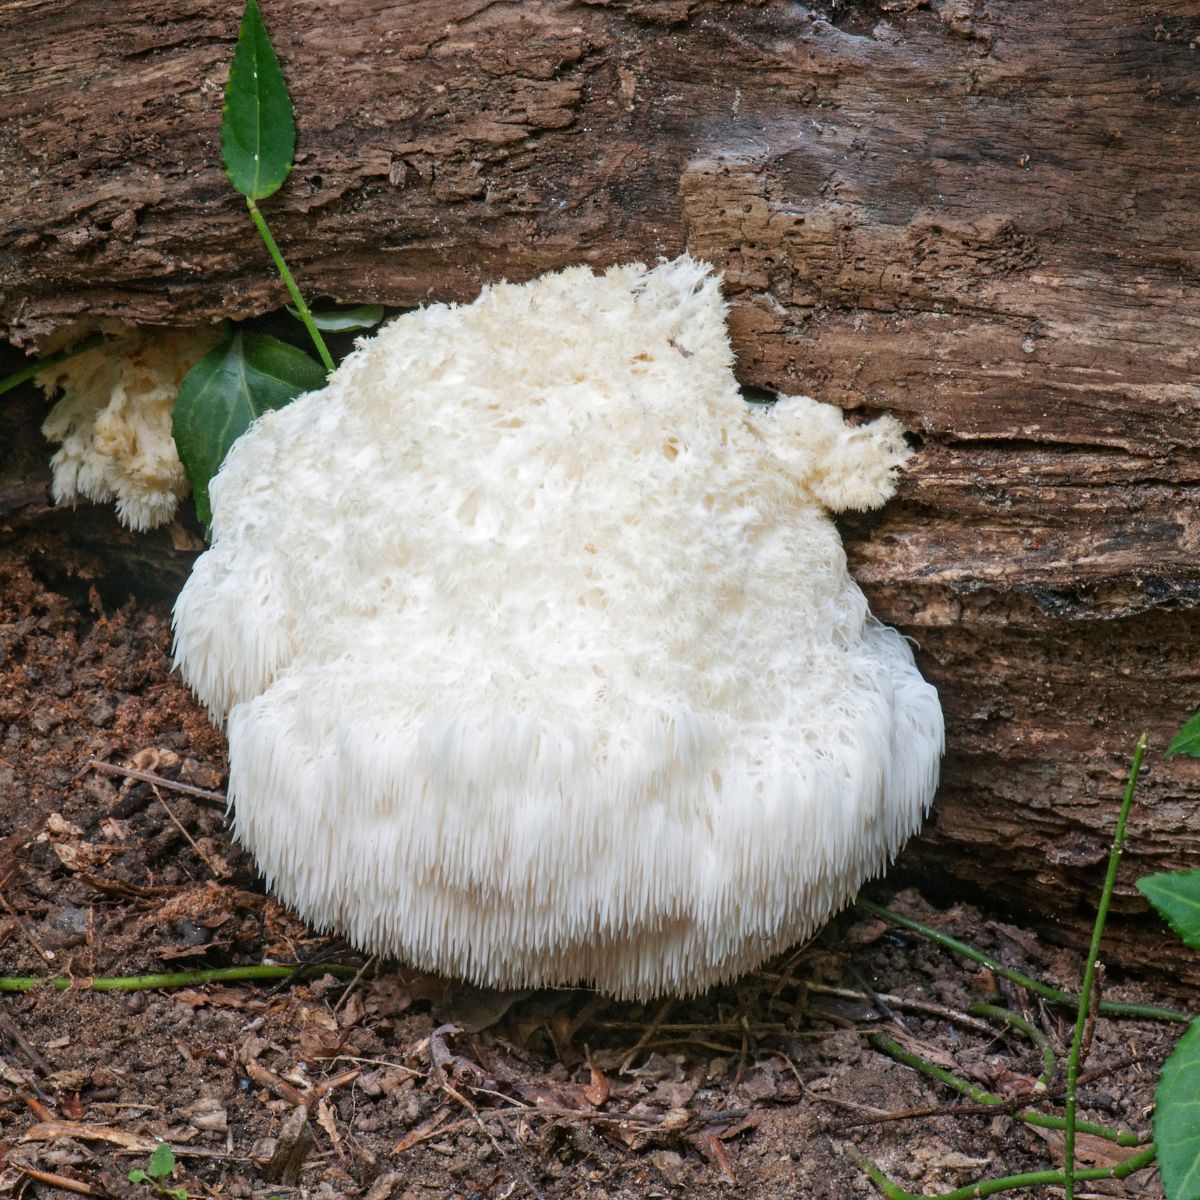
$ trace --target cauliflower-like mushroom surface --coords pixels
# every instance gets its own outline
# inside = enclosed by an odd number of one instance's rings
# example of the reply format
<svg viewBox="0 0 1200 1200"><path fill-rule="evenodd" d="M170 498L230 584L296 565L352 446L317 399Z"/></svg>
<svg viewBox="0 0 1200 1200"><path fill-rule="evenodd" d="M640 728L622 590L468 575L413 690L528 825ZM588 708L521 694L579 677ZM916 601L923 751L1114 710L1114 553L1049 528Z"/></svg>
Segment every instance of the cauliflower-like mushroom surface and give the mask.
<svg viewBox="0 0 1200 1200"><path fill-rule="evenodd" d="M61 445L51 459L52 493L56 503L73 505L82 499L98 503L114 501L120 522L138 532L169 523L190 487L172 437L172 414L179 387L190 368L222 339L219 328L203 326L176 330L116 328L112 339L40 372L35 380L48 396L63 392L42 426L45 438Z"/></svg>
<svg viewBox="0 0 1200 1200"><path fill-rule="evenodd" d="M228 728L235 827L274 890L314 925L415 965L500 987L587 983L624 998L695 992L746 969L811 932L887 863L920 822L935 789L943 734L940 707L901 635L871 618L826 509L881 505L908 450L892 417L850 428L834 408L795 396L754 412L738 393L717 277L687 256L657 267L575 268L522 285L493 285L469 306L436 305L399 317L343 362L324 388L264 417L236 443L212 486L214 544L200 559L175 608L177 662L197 695Z"/></svg>

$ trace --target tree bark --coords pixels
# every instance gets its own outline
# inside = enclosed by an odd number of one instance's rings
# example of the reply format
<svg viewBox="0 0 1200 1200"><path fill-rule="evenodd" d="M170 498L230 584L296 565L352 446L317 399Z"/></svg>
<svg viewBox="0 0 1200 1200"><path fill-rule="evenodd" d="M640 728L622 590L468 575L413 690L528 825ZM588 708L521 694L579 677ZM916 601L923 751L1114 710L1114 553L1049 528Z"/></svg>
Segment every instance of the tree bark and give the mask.
<svg viewBox="0 0 1200 1200"><path fill-rule="evenodd" d="M1200 763L1161 757L1167 738L1200 701L1197 342L1200 325L1197 115L1198 0L826 0L818 4L611 0L584 2L268 0L263 9L291 85L301 136L295 171L265 211L307 296L402 305L472 297L487 280L528 278L551 268L693 252L724 270L740 378L747 385L899 414L922 447L896 501L878 516L844 523L852 566L878 615L916 639L922 668L941 690L949 727L943 786L928 829L904 859L909 875L986 896L1076 942L1098 889L1130 750L1142 728L1153 742L1122 880L1122 907L1142 911L1129 883L1139 874L1200 861ZM116 9L97 0L12 0L1 8L0 329L26 348L104 317L160 325L249 315L280 306L286 297L218 160L219 104L237 27L237 5L215 0L135 0ZM1200 980L1200 970L1141 918L1117 923L1113 954L1126 965L1174 962L1176 979Z"/></svg>

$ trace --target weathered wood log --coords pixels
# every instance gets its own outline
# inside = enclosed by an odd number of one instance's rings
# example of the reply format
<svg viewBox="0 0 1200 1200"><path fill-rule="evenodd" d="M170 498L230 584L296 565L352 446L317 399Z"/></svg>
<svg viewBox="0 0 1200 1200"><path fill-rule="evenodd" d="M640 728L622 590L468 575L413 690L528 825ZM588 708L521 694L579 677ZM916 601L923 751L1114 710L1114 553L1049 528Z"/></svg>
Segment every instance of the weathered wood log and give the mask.
<svg viewBox="0 0 1200 1200"><path fill-rule="evenodd" d="M472 296L483 282L583 261L599 264L691 251L725 270L741 378L746 384L900 414L922 443L899 500L878 517L846 523L852 563L878 615L912 634L948 711L948 752L937 813L905 862L928 878L952 878L1076 940L1096 891L1130 747L1144 727L1158 750L1200 699L1200 522L1197 518L1200 214L1195 199L1199 0L1078 0L1065 6L1013 0L826 0L818 4L611 0L525 3L272 0L265 8L299 111L300 147L294 175L268 209L277 237L309 296L403 304ZM103 316L165 324L259 313L285 297L218 160L220 97L241 6L215 0L133 0L118 13L96 0L39 0L0 9L5 55L0 71L0 330L25 347ZM1200 858L1200 764L1151 757L1124 879ZM1162 962L1166 945L1124 925L1115 951L1127 964ZM1178 954L1176 978L1200 975Z"/></svg>

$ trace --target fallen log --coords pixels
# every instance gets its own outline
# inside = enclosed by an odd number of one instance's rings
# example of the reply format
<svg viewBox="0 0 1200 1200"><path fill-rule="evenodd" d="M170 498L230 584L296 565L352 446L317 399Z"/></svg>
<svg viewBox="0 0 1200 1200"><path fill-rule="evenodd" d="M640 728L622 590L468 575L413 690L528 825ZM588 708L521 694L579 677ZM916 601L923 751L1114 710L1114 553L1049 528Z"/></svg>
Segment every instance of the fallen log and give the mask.
<svg viewBox="0 0 1200 1200"><path fill-rule="evenodd" d="M1024 0L825 0L811 5L680 0L508 3L468 0L391 5L273 0L264 9L291 85L301 136L295 172L268 209L275 234L308 296L403 306L474 296L481 284L583 261L594 265L692 251L725 271L740 379L749 387L810 394L853 410L887 409L902 417L921 445L898 499L878 516L843 523L853 567L878 615L913 636L948 713L948 752L937 810L903 869L958 894L980 895L1077 943L1098 888L1130 749L1143 728L1157 751L1200 701L1200 522L1197 517L1200 217L1196 205L1195 1L1087 0L1055 7ZM99 0L49 0L0 13L7 54L0 68L0 332L25 349L109 317L136 324L186 324L277 309L285 294L218 162L220 98L239 15L231 3L134 0L115 18ZM1130 884L1136 875L1200 859L1200 764L1151 755L1118 900L1126 911L1145 913ZM1177 980L1200 975L1146 917L1116 925L1113 956L1128 966L1172 964ZM4 518L30 528L49 519L35 484Z"/></svg>

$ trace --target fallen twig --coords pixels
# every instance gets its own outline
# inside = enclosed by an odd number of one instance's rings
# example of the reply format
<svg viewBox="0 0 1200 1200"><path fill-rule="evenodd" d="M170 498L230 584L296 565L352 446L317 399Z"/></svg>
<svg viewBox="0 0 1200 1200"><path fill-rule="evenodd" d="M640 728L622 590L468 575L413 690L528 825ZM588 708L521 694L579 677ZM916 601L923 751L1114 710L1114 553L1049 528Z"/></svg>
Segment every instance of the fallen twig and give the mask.
<svg viewBox="0 0 1200 1200"><path fill-rule="evenodd" d="M152 772L110 764L98 759L90 759L85 765L85 769L90 769L117 776L129 778L156 785L197 798L224 805L229 804L226 794L172 780Z"/></svg>
<svg viewBox="0 0 1200 1200"><path fill-rule="evenodd" d="M50 1074L51 1069L45 1060L24 1035L11 1016L4 1012L0 1012L0 1035L8 1039L17 1048L30 1064L43 1076Z"/></svg>
<svg viewBox="0 0 1200 1200"><path fill-rule="evenodd" d="M19 1163L11 1164L20 1172L41 1183L77 1194L92 1196L101 1194L84 1181L49 1172L44 1171Z"/></svg>
<svg viewBox="0 0 1200 1200"><path fill-rule="evenodd" d="M197 855L205 864L216 879L220 880L228 877L228 870L221 870L216 865L198 844L168 804L161 793L159 784L155 783L150 785L154 795L170 819Z"/></svg>

